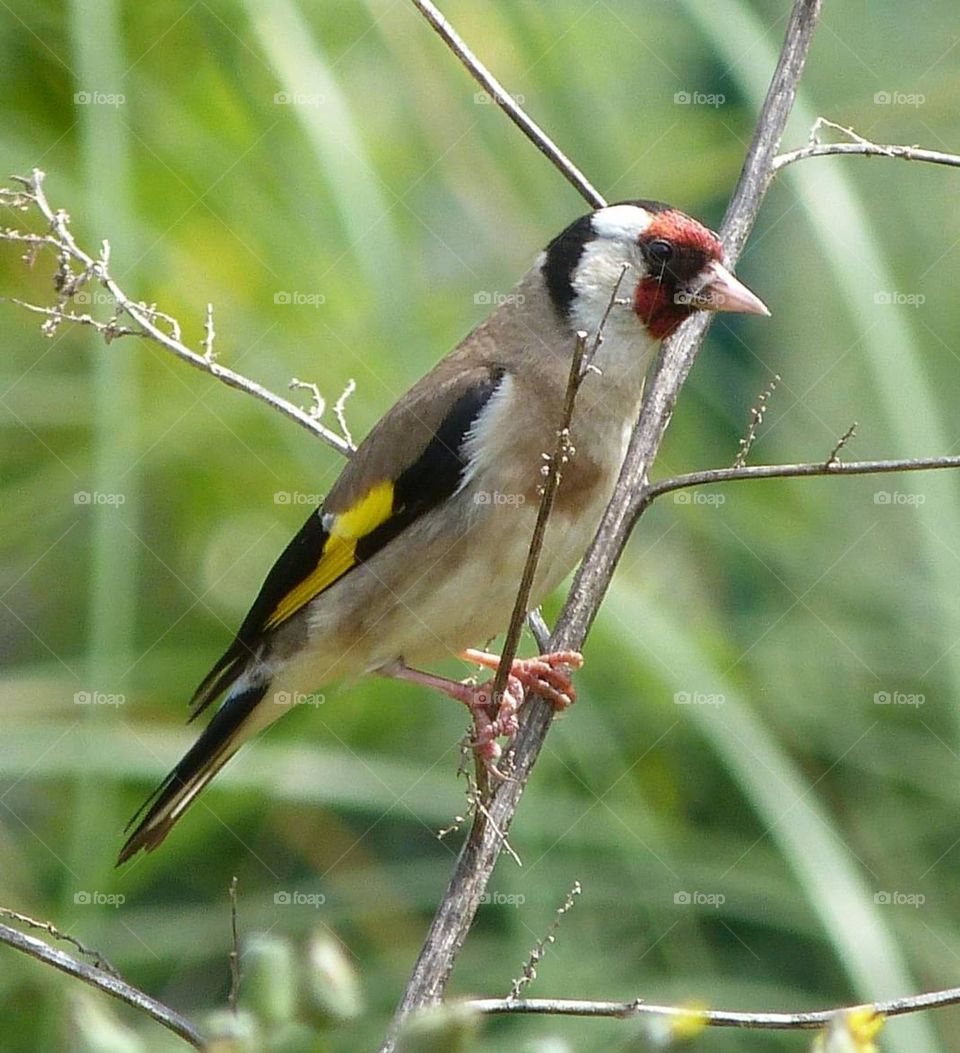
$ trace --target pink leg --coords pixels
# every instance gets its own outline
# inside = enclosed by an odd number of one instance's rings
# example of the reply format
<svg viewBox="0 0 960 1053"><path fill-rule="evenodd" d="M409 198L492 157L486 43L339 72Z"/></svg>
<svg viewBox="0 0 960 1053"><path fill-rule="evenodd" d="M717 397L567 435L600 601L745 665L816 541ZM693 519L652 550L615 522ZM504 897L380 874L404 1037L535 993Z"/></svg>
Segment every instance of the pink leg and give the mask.
<svg viewBox="0 0 960 1053"><path fill-rule="evenodd" d="M499 717L495 720L491 717L492 703L491 684L471 685L408 667L398 660L377 670L380 675L415 683L429 688L465 704L471 712L474 726L473 746L487 768L500 775L495 766L503 751L495 739L500 735L515 734L516 727L501 726Z"/></svg>

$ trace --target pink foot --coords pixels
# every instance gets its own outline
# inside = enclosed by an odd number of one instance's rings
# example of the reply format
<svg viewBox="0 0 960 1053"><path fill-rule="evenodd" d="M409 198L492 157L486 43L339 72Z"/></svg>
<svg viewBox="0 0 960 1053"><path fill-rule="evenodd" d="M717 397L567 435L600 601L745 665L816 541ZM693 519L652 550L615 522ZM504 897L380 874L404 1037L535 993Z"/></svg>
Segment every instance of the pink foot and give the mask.
<svg viewBox="0 0 960 1053"><path fill-rule="evenodd" d="M521 688L530 690L552 703L558 711L572 705L576 698L571 676L565 667L578 670L584 663L581 653L570 651L549 653L528 659L515 659L512 664L508 684L511 679L519 682ZM496 671L499 667L500 656L487 652L472 649L468 649L459 654L462 659ZM522 701L522 689L519 695Z"/></svg>
<svg viewBox="0 0 960 1053"><path fill-rule="evenodd" d="M561 667L579 668L583 663L583 657L577 652L557 652L530 659L517 659L513 662L502 697L498 699L493 696L494 678L480 685L463 683L408 667L399 662L383 667L379 672L384 675L417 683L434 689L466 705L470 711L473 723L472 747L488 771L504 777L495 765L502 754L502 748L496 740L502 736L511 741L518 729L517 713L523 701L526 688L548 700L558 712L574 703L575 695L570 673ZM471 649L460 653L464 660L495 670L499 667L500 656Z"/></svg>

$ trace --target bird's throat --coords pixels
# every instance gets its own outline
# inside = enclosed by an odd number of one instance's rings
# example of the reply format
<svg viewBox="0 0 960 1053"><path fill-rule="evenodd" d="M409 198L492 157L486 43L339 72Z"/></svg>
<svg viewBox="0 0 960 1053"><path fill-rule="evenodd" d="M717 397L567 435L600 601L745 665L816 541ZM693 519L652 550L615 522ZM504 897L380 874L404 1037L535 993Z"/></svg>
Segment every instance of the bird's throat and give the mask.
<svg viewBox="0 0 960 1053"><path fill-rule="evenodd" d="M667 284L653 277L647 277L639 282L636 289L634 301L634 308L638 317L652 337L659 341L670 335L693 311L690 305L674 303L674 290Z"/></svg>

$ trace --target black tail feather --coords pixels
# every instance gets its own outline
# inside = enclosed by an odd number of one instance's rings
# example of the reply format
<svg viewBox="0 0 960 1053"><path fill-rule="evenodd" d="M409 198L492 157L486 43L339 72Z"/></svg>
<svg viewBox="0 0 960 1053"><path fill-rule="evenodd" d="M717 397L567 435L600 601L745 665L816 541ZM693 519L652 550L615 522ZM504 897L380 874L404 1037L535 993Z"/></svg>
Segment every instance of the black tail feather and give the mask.
<svg viewBox="0 0 960 1053"><path fill-rule="evenodd" d="M199 792L230 758L246 738L242 732L255 707L263 698L269 686L267 682L249 688L225 700L199 738L169 775L163 780L128 823L126 829L137 824L120 851L118 865L124 862L142 848L149 851L159 845Z"/></svg>

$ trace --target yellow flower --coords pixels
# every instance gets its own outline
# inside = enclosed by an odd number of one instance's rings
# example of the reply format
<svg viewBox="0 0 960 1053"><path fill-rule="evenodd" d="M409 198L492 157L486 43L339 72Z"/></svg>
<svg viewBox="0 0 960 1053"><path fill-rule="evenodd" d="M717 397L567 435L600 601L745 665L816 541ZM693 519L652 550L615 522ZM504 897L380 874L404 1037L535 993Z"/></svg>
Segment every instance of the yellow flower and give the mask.
<svg viewBox="0 0 960 1053"><path fill-rule="evenodd" d="M885 1018L870 1006L837 1013L815 1040L812 1047L812 1053L878 1053L878 1047L875 1040L885 1022Z"/></svg>
<svg viewBox="0 0 960 1053"><path fill-rule="evenodd" d="M698 1004L690 1004L680 1008L680 1013L646 1018L644 1029L648 1040L656 1047L666 1049L676 1042L690 1040L699 1035L709 1024L704 1015L706 1007Z"/></svg>

